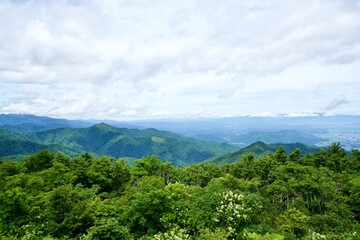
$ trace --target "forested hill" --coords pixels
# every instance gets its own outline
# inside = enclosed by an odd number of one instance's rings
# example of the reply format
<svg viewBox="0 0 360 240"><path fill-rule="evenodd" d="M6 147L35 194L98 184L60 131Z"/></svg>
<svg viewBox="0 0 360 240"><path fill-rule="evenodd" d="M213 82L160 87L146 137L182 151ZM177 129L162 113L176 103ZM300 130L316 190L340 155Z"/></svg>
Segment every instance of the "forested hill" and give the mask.
<svg viewBox="0 0 360 240"><path fill-rule="evenodd" d="M157 240L185 239L192 240L221 240L232 239L255 240L321 240L355 240L360 239L360 150L354 150L350 156L339 144L333 144L326 149L321 149L313 154L302 155L298 149L288 154L280 149L273 153L264 154L257 157L249 154L241 161L221 166L213 164L197 164L184 167L175 167L152 156L137 160L133 166L128 166L123 161L108 157L93 157L87 154L72 158L63 155L43 151L24 158L21 162L7 161L0 160L0 238L6 240L19 239L50 240L61 239L90 240L94 239Z"/></svg>
<svg viewBox="0 0 360 240"><path fill-rule="evenodd" d="M213 157L204 161L204 162L209 163L213 163L222 165L228 163L233 163L241 160L244 154L251 153L257 156L263 154L267 153L274 152L280 147L283 149L284 153L288 154L292 152L298 148L303 154L308 153L313 153L319 150L320 148L312 146L308 146L301 143L283 144L284 143L268 144L258 141L250 145L235 152L219 156Z"/></svg>
<svg viewBox="0 0 360 240"><path fill-rule="evenodd" d="M170 132L153 129L138 130L137 129L118 128L102 123L86 128L61 128L32 133L19 133L6 130L0 129L0 156L5 157L11 155L24 155L34 153L42 149L48 149L61 152L71 156L75 156L82 152L90 152L97 156L104 155L109 155L117 158L121 157L138 158L149 155L155 154L164 161L170 161L177 166L197 163L214 156L236 151L237 147L227 144L212 143L178 135Z"/></svg>
<svg viewBox="0 0 360 240"><path fill-rule="evenodd" d="M21 132L35 132L41 130L45 130L63 127L87 127L91 126L91 122L73 120L61 119L47 117L43 116L39 116L24 114L0 114L0 128L5 129Z"/></svg>

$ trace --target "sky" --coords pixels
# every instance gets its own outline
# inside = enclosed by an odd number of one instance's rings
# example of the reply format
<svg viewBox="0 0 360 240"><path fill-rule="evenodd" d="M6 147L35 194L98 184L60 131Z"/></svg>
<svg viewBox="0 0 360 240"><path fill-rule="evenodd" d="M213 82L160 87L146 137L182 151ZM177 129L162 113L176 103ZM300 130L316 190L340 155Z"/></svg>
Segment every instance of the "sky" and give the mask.
<svg viewBox="0 0 360 240"><path fill-rule="evenodd" d="M360 0L354 0L251 0L183 0L179 1L157 0L146 1L134 0L40 0L36 1L12 0L0 0L0 113L17 113L76 119L103 119L126 120L164 118L183 118L249 116L300 116L349 114L360 115Z"/></svg>

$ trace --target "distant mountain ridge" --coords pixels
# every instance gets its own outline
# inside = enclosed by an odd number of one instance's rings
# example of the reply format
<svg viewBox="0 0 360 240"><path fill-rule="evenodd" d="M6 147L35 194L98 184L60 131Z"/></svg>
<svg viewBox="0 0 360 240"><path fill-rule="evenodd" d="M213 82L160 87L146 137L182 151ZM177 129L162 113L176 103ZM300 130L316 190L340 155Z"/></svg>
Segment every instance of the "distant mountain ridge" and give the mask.
<svg viewBox="0 0 360 240"><path fill-rule="evenodd" d="M208 142L178 135L170 132L151 129L137 130L139 129L118 128L104 123L100 123L86 128L60 128L38 132L30 133L21 133L0 129L0 156L23 154L28 154L33 152L29 151L33 148L34 152L43 148L47 148L70 154L76 154L87 151L97 155L110 155L117 158L121 157L140 158L148 155L155 154L162 160L169 160L175 165L187 165L200 162L210 157L235 151L238 148L229 144L221 144ZM13 146L13 150L9 153L8 149L9 145Z"/></svg>
<svg viewBox="0 0 360 240"><path fill-rule="evenodd" d="M325 116L305 116L291 117L287 116L265 117L259 117L245 116L222 118L207 118L174 120L168 119L159 120L139 121L135 122L137 126L146 127L153 127L160 130L166 130L201 139L234 144L244 147L256 141L262 141L266 143L291 143L300 142L308 145L327 146L333 142L341 142L344 148L348 150L355 148L360 148L360 115L347 115Z"/></svg>
<svg viewBox="0 0 360 240"><path fill-rule="evenodd" d="M299 148L303 154L308 153L313 153L319 150L321 148L306 145L301 143L284 144L280 143L272 144L268 144L258 141L246 147L241 149L238 151L215 157L208 159L203 162L209 163L213 163L222 165L227 163L230 164L241 160L243 155L248 153L252 153L255 155L259 155L267 153L272 153L276 151L280 146L283 146L286 153L289 154L297 148Z"/></svg>
<svg viewBox="0 0 360 240"><path fill-rule="evenodd" d="M85 128L101 122L100 120L75 120L61 119L42 116L38 116L26 114L0 114L0 129L4 129L17 132L24 133L30 133L43 131L60 128ZM129 123L122 122L109 120L104 120L105 123L110 124L116 127L137 128Z"/></svg>
<svg viewBox="0 0 360 240"><path fill-rule="evenodd" d="M60 128L85 128L101 122L120 128L130 128L143 129L154 128L159 130L170 131L182 135L208 141L235 144L241 147L244 147L254 142L259 141L267 143L291 143L300 142L308 145L327 146L333 142L340 142L345 149L350 150L354 148L360 149L360 115L313 116L293 117L286 116L266 117L258 117L246 116L222 118L199 118L177 119L160 119L128 121L128 122L112 120L74 120L60 119L30 115L22 114L0 114L0 128L22 133L30 133Z"/></svg>
<svg viewBox="0 0 360 240"><path fill-rule="evenodd" d="M54 124L72 126L76 126L78 127L90 125L84 121L72 120L54 118L43 116L38 116L27 114L0 114L0 125L11 125L30 124L45 125L50 124Z"/></svg>

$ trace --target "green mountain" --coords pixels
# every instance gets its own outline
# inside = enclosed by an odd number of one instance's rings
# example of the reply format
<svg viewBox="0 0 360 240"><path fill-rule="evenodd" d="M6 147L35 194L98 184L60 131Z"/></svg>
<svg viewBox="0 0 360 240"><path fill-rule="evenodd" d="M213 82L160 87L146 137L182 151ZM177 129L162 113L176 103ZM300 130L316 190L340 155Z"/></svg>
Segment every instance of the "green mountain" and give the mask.
<svg viewBox="0 0 360 240"><path fill-rule="evenodd" d="M164 161L169 161L178 166L187 165L200 162L211 157L235 151L237 149L234 145L213 143L182 136L166 131L161 131L154 129L147 129L143 130L122 128L117 128L106 124L102 123L86 128L61 128L32 133L18 133L6 130L0 130L0 140L9 142L0 143L0 156L5 157L9 155L14 155L28 153L32 153L45 148L55 151L59 151L73 156L81 152L87 151L97 155L109 155L118 158L122 157L135 158L140 158L148 155L155 154ZM7 149L11 143L13 147L10 153Z"/></svg>
<svg viewBox="0 0 360 240"><path fill-rule="evenodd" d="M323 138L317 137L312 134L301 131L293 130L280 130L276 131L253 131L240 134L233 138L233 142L249 144L259 141L267 143L290 143L299 142L307 144L313 145L320 142L324 140Z"/></svg>
<svg viewBox="0 0 360 240"><path fill-rule="evenodd" d="M305 145L301 143L281 144L279 143L267 144L263 142L259 141L256 142L246 147L241 149L238 151L219 156L213 157L204 161L205 162L209 163L213 163L222 165L228 163L233 163L242 159L242 155L249 153L252 153L257 156L262 154L275 152L280 146L283 146L286 153L288 154L295 150L297 148L299 148L303 154L306 153L313 153L320 149L319 148Z"/></svg>
<svg viewBox="0 0 360 240"><path fill-rule="evenodd" d="M16 132L23 133L27 133L44 131L52 129L60 128L71 127L71 126L63 124L53 123L46 124L44 125L33 123L20 123L22 124L12 125L8 124L0 126L0 129L4 129Z"/></svg>
<svg viewBox="0 0 360 240"><path fill-rule="evenodd" d="M42 116L38 116L26 114L0 114L0 126L18 126L20 129L23 123L25 128L27 128L33 126L39 126L54 125L55 127L60 126L76 127L80 127L89 126L89 122L73 120L61 119L53 118Z"/></svg>
<svg viewBox="0 0 360 240"><path fill-rule="evenodd" d="M29 136L27 134L14 132L9 130L1 129L0 130L0 141L3 140L29 140L30 142Z"/></svg>
<svg viewBox="0 0 360 240"><path fill-rule="evenodd" d="M38 116L25 114L0 114L0 129L4 129L16 132L23 133L31 133L43 131L60 128L82 128L89 127L95 124L100 122L100 120L71 120L54 118L42 116ZM114 126L119 127L134 128L134 126L128 123L109 120L102 120L105 122Z"/></svg>
<svg viewBox="0 0 360 240"><path fill-rule="evenodd" d="M35 143L36 142L17 140L0 140L0 156L1 156L13 159L18 159L18 157L24 156L26 155L33 154L41 150L45 150L46 149L52 152L58 152L71 156L80 155L84 151L82 151L78 149L73 149L69 148L59 145L47 145Z"/></svg>

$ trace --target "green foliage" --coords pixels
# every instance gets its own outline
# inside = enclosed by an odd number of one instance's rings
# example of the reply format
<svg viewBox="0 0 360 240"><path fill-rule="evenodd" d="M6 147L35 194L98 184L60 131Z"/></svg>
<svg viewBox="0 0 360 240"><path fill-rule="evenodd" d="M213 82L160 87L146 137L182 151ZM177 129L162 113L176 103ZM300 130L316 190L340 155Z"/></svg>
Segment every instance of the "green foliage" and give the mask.
<svg viewBox="0 0 360 240"><path fill-rule="evenodd" d="M135 186L130 193L129 200L129 207L125 210L124 214L124 218L127 220L126 224L130 231L130 232L134 233L136 237L146 234L155 234L161 230L161 223L160 219L165 210L165 198L166 198L164 190L165 186L164 180L162 178L153 176L144 176L137 181Z"/></svg>
<svg viewBox="0 0 360 240"><path fill-rule="evenodd" d="M86 230L94 223L88 211L90 204L95 197L96 199L96 193L98 189L84 189L80 186L73 186L68 184L59 187L52 190L46 198L45 207L45 216L46 218L44 231L55 237L67 236L73 238L81 234L86 233Z"/></svg>
<svg viewBox="0 0 360 240"><path fill-rule="evenodd" d="M54 158L54 154L48 151L48 150L44 150L30 156L27 158L23 159L22 163L23 165L28 171L33 172L43 170L52 166L52 161Z"/></svg>
<svg viewBox="0 0 360 240"><path fill-rule="evenodd" d="M298 210L293 208L288 210L285 213L281 214L278 218L278 222L280 226L280 228L284 231L294 235L297 237L301 237L305 235L307 231L307 222L309 221L309 217L304 214Z"/></svg>
<svg viewBox="0 0 360 240"><path fill-rule="evenodd" d="M260 235L256 233L247 233L246 238L246 239L253 240L284 240L285 237L283 235L277 234L268 234L268 233L264 235Z"/></svg>
<svg viewBox="0 0 360 240"><path fill-rule="evenodd" d="M6 177L8 176L12 176L20 173L24 171L24 168L20 165L13 161L3 161L1 162L0 163L0 181Z"/></svg>
<svg viewBox="0 0 360 240"><path fill-rule="evenodd" d="M190 239L190 235L186 233L186 230L178 228L174 228L168 231L163 233L159 233L157 234L152 238L150 239L157 240L176 240L181 239L183 240Z"/></svg>
<svg viewBox="0 0 360 240"><path fill-rule="evenodd" d="M252 209L246 205L244 201L244 197L242 193L235 193L230 190L222 194L221 195L221 200L216 208L216 212L214 220L218 226L226 229L231 235L235 235L243 229L247 221L251 221L250 217L251 215Z"/></svg>
<svg viewBox="0 0 360 240"><path fill-rule="evenodd" d="M184 168L181 173L181 179L178 180L189 185L196 185L204 187L205 186L212 180L210 179L216 178L221 176L221 172L220 167L214 164L199 164L195 165L191 165L187 167Z"/></svg>
<svg viewBox="0 0 360 240"><path fill-rule="evenodd" d="M0 239L185 239L221 239L302 239L306 240L325 239L360 239L360 174L359 170L360 154L355 149L350 156L339 144L333 144L329 148L320 150L316 153L302 155L300 148L288 152L285 147L279 147L272 152L258 156L251 153L244 154L240 161L222 166L211 164L195 164L185 167L173 167L170 162L163 162L153 154L135 161L133 166L127 166L123 160L105 156L98 157L85 153L77 157L69 157L62 154L42 151L26 157L20 162L0 160ZM98 131L106 131L110 136L117 133L117 128L111 129L106 125L99 125ZM152 138L152 141L163 144L168 141L166 137ZM153 136L155 130L147 130L148 136ZM95 139L94 144L103 140Z"/></svg>
<svg viewBox="0 0 360 240"><path fill-rule="evenodd" d="M83 238L84 240L99 239L107 239L111 240L122 239L126 239L130 240L133 239L128 229L124 226L120 225L119 221L114 218L106 218L98 220L94 223L96 224L88 229L88 234Z"/></svg>
<svg viewBox="0 0 360 240"><path fill-rule="evenodd" d="M95 184L101 187L101 191L111 192L122 188L122 185L127 182L130 178L130 174L129 170L125 164L122 160L116 161L115 159L106 157L101 157L91 161L91 165L87 168L85 173L87 177L90 184Z"/></svg>
<svg viewBox="0 0 360 240"><path fill-rule="evenodd" d="M202 230L201 229L199 237L196 239L201 240L224 240L228 239L229 236L230 238L231 232L227 231L227 229L221 228L217 228L214 230L213 231L207 228L206 228Z"/></svg>

